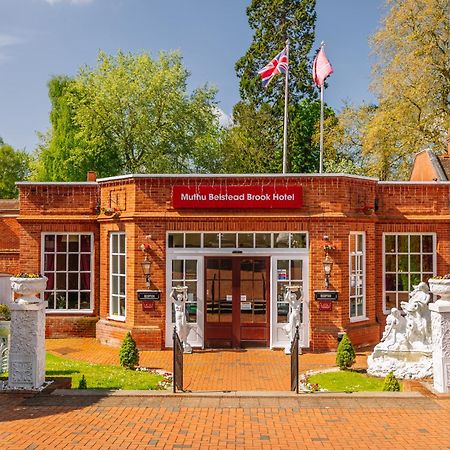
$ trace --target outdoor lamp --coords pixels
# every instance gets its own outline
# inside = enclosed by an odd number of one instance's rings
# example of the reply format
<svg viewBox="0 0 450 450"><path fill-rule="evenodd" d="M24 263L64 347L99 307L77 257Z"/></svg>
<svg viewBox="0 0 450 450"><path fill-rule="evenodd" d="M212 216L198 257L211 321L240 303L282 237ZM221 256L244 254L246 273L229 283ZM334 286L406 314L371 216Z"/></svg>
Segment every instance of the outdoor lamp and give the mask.
<svg viewBox="0 0 450 450"><path fill-rule="evenodd" d="M323 261L323 265L325 276L325 288L328 289L329 289L329 278L331 274L333 263L333 262L331 259L328 254L327 254L324 260Z"/></svg>
<svg viewBox="0 0 450 450"><path fill-rule="evenodd" d="M145 277L147 288L150 288L150 276L151 262L145 257L144 261L141 262L143 273Z"/></svg>

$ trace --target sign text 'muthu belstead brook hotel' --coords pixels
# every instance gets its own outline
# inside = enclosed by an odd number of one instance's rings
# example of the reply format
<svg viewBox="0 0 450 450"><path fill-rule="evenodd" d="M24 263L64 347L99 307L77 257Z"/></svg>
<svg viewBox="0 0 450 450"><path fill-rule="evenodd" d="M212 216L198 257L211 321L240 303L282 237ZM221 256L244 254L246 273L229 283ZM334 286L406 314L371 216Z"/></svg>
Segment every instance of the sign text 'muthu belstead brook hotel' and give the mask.
<svg viewBox="0 0 450 450"><path fill-rule="evenodd" d="M172 206L177 209L294 209L302 207L302 190L301 186L296 186L274 185L266 186L250 185L246 186L222 185L201 185L197 186L172 186Z"/></svg>

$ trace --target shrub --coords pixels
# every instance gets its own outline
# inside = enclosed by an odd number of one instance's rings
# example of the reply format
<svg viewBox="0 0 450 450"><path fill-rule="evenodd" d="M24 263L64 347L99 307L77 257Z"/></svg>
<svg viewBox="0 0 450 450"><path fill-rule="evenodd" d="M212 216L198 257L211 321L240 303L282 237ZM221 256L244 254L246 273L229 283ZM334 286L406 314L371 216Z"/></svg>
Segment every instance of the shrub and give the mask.
<svg viewBox="0 0 450 450"><path fill-rule="evenodd" d="M4 304L0 304L0 320L3 321L10 321L11 319L10 309L9 309L8 305Z"/></svg>
<svg viewBox="0 0 450 450"><path fill-rule="evenodd" d="M344 370L352 366L355 360L356 355L352 344L350 340L346 334L345 334L340 342L337 350L336 359L336 363L340 369Z"/></svg>
<svg viewBox="0 0 450 450"><path fill-rule="evenodd" d="M126 368L133 369L139 364L139 352L136 343L132 337L130 332L128 332L122 344L119 355L121 367L122 366Z"/></svg>
<svg viewBox="0 0 450 450"><path fill-rule="evenodd" d="M81 380L80 378L80 380L78 385L78 389L87 389L87 384L86 379L83 373Z"/></svg>
<svg viewBox="0 0 450 450"><path fill-rule="evenodd" d="M393 372L390 372L385 378L384 382L383 391L391 391L396 392L400 391L400 384Z"/></svg>

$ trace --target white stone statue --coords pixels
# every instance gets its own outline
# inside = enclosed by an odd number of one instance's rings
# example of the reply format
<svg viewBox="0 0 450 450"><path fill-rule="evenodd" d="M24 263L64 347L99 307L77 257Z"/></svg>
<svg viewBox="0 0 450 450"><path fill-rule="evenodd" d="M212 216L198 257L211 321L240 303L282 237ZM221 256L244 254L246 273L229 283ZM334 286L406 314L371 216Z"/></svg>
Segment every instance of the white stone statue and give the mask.
<svg viewBox="0 0 450 450"><path fill-rule="evenodd" d="M432 345L430 312L427 306L431 299L431 295L427 284L421 281L410 294L409 302L401 302L402 312L393 307L386 319L386 325L380 343L375 346L374 351L368 358L368 373L377 376L384 376L392 371L397 378L422 378L432 375Z"/></svg>
<svg viewBox="0 0 450 450"><path fill-rule="evenodd" d="M293 342L297 326L300 327L301 321L302 304L304 298L303 294L303 290L301 286L286 286L285 302L289 304L288 322L283 328L287 334L289 341L285 348L285 353L290 354L291 343ZM299 292L298 296L296 292ZM299 348L300 351L300 345Z"/></svg>
<svg viewBox="0 0 450 450"><path fill-rule="evenodd" d="M178 335L183 345L184 353L192 353L192 348L188 342L187 343L188 336L191 330L191 327L187 320L187 316L186 305L188 297L188 286L179 286L177 287L173 287L170 294L170 297L174 305L175 313L175 324Z"/></svg>

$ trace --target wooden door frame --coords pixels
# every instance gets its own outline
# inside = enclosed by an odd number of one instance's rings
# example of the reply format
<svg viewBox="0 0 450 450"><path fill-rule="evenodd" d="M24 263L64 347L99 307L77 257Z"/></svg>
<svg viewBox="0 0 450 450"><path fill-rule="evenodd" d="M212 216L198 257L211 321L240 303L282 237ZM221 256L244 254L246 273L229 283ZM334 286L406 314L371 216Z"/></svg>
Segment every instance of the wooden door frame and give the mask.
<svg viewBox="0 0 450 450"><path fill-rule="evenodd" d="M207 338L207 302L206 298L207 286L207 277L206 273L208 265L208 260L213 259L230 259L232 263L232 313L231 336L231 344L233 348L240 348L242 343L241 336L241 326L240 315L241 311L240 292L240 271L241 261L246 259L257 260L264 260L266 267L265 273L266 275L265 283L266 297L266 334L267 338L263 341L268 348L270 344L271 304L271 292L270 285L271 269L271 256L240 255L212 255L204 256L204 281L205 303L204 326L204 339L206 344ZM251 327L250 323L248 326Z"/></svg>

